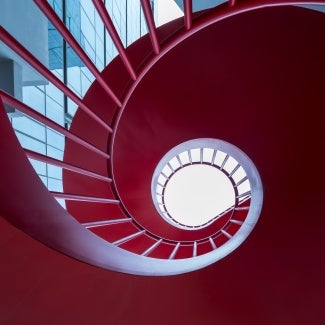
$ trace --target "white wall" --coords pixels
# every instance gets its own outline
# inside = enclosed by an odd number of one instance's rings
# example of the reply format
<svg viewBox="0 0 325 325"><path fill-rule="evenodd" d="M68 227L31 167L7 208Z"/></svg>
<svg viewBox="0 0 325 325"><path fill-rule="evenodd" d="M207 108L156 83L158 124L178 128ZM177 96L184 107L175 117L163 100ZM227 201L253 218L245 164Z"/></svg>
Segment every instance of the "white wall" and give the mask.
<svg viewBox="0 0 325 325"><path fill-rule="evenodd" d="M0 0L0 24L25 47L41 61L44 65L48 66L48 25L47 20L32 0ZM22 67L22 81L23 85L34 85L47 83L46 82L43 77L28 67L25 62L9 49L0 41L0 60L12 59Z"/></svg>

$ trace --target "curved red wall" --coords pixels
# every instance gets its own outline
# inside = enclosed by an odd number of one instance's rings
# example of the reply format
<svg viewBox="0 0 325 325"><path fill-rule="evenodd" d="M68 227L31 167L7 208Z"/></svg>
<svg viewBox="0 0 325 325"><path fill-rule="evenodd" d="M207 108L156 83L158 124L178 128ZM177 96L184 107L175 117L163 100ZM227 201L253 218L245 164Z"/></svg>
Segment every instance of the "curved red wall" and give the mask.
<svg viewBox="0 0 325 325"><path fill-rule="evenodd" d="M149 73L132 97L122 118L114 152L117 182L121 195L131 194L123 160L132 157L132 168L140 166L149 172L133 176L132 184L138 182L137 195L147 195L144 191L150 180L150 171L161 153L180 141L193 137L210 136L224 139L243 149L255 163L262 177L265 197L261 218L251 235L241 247L225 259L205 269L180 276L160 278L143 278L104 271L67 258L36 243L1 220L1 280L0 321L5 324L109 323L114 324L203 324L324 324L324 273L325 220L323 211L324 177L321 155L324 147L323 127L325 102L324 79L325 72L324 15L304 9L287 7L276 9L267 9L244 14L216 24L176 48ZM159 137L156 133L163 125L162 121L168 122L169 132L164 133L164 146L157 148ZM205 119L211 112L211 106L215 109L214 119ZM195 87L188 88L188 80L195 80ZM136 207L129 201L129 209L133 211ZM151 145L158 149L150 154ZM126 142L132 136L133 143ZM189 77L182 80L181 75Z"/></svg>

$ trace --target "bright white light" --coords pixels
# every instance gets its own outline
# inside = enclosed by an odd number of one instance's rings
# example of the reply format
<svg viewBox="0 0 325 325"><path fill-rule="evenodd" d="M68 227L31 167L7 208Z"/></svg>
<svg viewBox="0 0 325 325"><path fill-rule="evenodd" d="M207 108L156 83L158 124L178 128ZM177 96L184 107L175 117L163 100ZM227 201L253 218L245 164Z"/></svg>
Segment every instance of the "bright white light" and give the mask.
<svg viewBox="0 0 325 325"><path fill-rule="evenodd" d="M157 20L158 18L157 27L158 27L170 21L180 17L183 16L183 12L181 10L174 1L175 0L159 0L156 2L158 7L157 14Z"/></svg>
<svg viewBox="0 0 325 325"><path fill-rule="evenodd" d="M222 172L216 168L208 165L200 164L185 167L176 172L171 178L167 184L164 195L166 209L173 219L184 225L191 226L199 226L208 222L235 204L235 195L233 187L228 177Z"/></svg>
<svg viewBox="0 0 325 325"><path fill-rule="evenodd" d="M243 202L250 198L251 202L249 210L254 216L254 200L258 201L259 208L263 197L260 187L257 191L251 185L259 180L258 172L252 162L241 150L227 142L218 139L200 138L184 142L169 150L160 160L153 174L151 185L151 191L153 202L160 216L175 227L182 229L195 230L207 227L228 210L235 208ZM255 190L256 197L252 196Z"/></svg>

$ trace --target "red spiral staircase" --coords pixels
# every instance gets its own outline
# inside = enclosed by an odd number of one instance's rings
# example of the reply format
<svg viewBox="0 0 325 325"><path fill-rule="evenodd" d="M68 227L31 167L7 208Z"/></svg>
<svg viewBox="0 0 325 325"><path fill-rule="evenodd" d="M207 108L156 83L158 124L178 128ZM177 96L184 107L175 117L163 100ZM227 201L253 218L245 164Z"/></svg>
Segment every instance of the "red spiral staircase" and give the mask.
<svg viewBox="0 0 325 325"><path fill-rule="evenodd" d="M33 237L62 252L93 264L107 266L102 240L83 241L95 228L86 229L87 223L123 219L128 215L120 203L74 201L70 199L100 198L128 200L128 210L144 208L153 165L159 155L181 141L204 136L224 139L244 150L256 164L262 178L264 190L263 211L254 231L238 250L217 263L198 271L171 277L140 277L104 270L78 262L43 246L0 218L0 247L1 265L0 324L215 324L324 324L325 222L323 211L324 175L322 171L323 128L325 100L324 83L325 67L324 14L299 7L264 8L285 2L238 1L230 9L226 5L201 14L185 16L186 28L180 20L156 30L160 54L155 54L149 36L125 51L137 75L137 84L118 59L103 71L106 82L126 107L119 120L113 114L117 109L108 95L90 90L83 102L114 128L114 139L104 126L91 126L92 120L79 111L69 131L62 129L2 92L0 99L67 136L68 141L64 161L58 161L23 150L17 142L4 111L0 109L0 215ZM63 176L69 214L60 207L45 189L26 160L26 154L70 170ZM110 265L119 265L121 256L111 255ZM125 222L137 229L143 224L135 219ZM107 225L106 237L117 225ZM196 29L211 18L211 25ZM93 89L100 86L98 77ZM323 4L317 1L308 3Z"/></svg>
<svg viewBox="0 0 325 325"><path fill-rule="evenodd" d="M296 206L302 198L309 197L306 189L292 190L292 186L301 187L301 171L310 168L308 154L322 148L321 137L313 135L320 126L322 108L324 103L324 65L320 62L325 57L323 32L316 27L325 22L322 14L308 9L289 7L280 10L274 7L296 4L324 4L324 1L231 1L204 12L192 13L191 1L184 1L185 17L156 29L148 1L140 0L150 33L125 49L101 0L92 0L120 54L100 73L45 0L34 1L84 62L96 79L84 98L80 98L58 79L4 29L0 28L0 39L55 85L79 107L69 130L65 129L4 92L0 92L2 101L66 136L64 159L60 161L20 147L4 111L1 106L1 207L0 214L14 225L45 244L82 261L111 270L144 275L164 275L188 272L207 265L224 256L215 256L215 252L232 238L242 226L248 214L250 200L241 201L238 209L232 210L206 228L191 231L174 227L160 217L151 200L150 186L153 172L161 157L174 146L191 139L206 137L223 139L243 149L258 166L265 188L266 196L276 195L277 201L269 197L266 201L281 207L281 200ZM63 168L64 193L48 192L36 175L26 157L42 161ZM314 127L302 134L300 132L310 118ZM298 72L300 59L308 63L308 68ZM66 200L66 211L54 199L61 198ZM290 43L290 51L283 53L282 49ZM301 98L292 96L301 92Z"/></svg>

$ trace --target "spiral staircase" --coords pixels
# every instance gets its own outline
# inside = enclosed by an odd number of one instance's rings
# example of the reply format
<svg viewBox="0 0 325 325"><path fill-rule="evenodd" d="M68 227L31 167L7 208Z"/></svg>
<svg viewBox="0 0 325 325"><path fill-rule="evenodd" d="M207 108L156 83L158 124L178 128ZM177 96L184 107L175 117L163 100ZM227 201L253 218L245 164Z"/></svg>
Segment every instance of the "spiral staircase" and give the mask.
<svg viewBox="0 0 325 325"><path fill-rule="evenodd" d="M97 79L84 97L80 98L56 77L4 29L0 27L0 39L79 106L69 131L3 91L0 91L2 101L67 137L63 161L21 148L2 106L1 111L1 153L1 215L34 238L55 249L84 262L112 270L141 275L167 275L188 272L208 265L224 257L243 242L256 223L250 220L252 214L260 214L261 202L256 203L255 192L237 192L235 205L207 226L199 229L186 229L173 226L162 218L152 202L151 183L154 171L161 158L168 150L188 140L207 137L227 140L246 151L258 165L259 157L250 143L257 144L256 129L263 132L258 125L258 100L244 113L238 103L246 101L245 94L240 90L242 79L236 84L229 83L226 77L237 73L259 75L254 69L254 60L245 50L245 41L254 41L254 35L245 35L245 30L233 30L232 21L236 22L235 26L249 24L250 18L259 19L257 13L272 10L271 18L275 17L276 9L267 8L272 7L303 4L325 5L325 1L230 1L208 10L193 14L191 1L184 0L184 19L178 19L157 29L147 0L140 0L150 33L127 48L123 47L110 17L101 0L92 0L119 52L119 56L100 72L45 0L33 0L80 57ZM63 192L49 192L40 181L28 161L27 157L63 168ZM238 164L227 170L226 159L215 165L230 177L238 171ZM233 61L237 54L247 57L249 70L239 66ZM234 41L224 38L220 26L234 37ZM66 200L66 211L54 199L59 198ZM308 9L297 8L293 11L293 18L298 19L299 11ZM279 21L279 29L286 25L283 16ZM238 179L234 186L238 186L247 179ZM221 61L213 60L216 50ZM241 122L248 120L252 120L250 125ZM248 228L246 234L242 235L243 228ZM243 39L237 33L243 33ZM261 196L261 187L257 191Z"/></svg>

